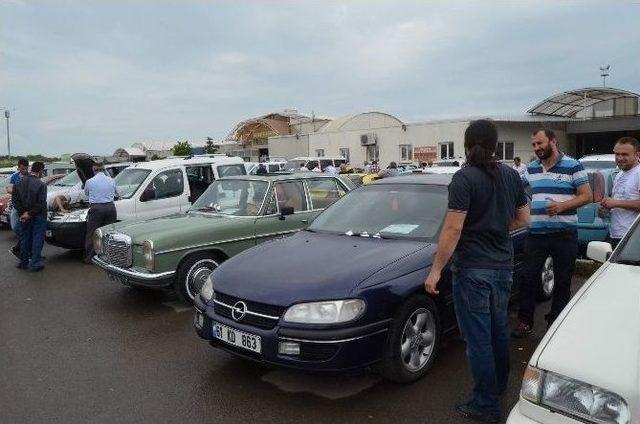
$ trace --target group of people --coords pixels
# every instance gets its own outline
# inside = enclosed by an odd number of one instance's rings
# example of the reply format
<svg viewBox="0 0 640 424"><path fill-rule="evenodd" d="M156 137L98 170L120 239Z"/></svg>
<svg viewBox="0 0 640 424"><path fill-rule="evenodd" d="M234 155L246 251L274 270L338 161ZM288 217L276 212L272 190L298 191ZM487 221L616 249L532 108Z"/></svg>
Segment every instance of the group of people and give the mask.
<svg viewBox="0 0 640 424"><path fill-rule="evenodd" d="M18 244L11 249L13 254L19 259L18 269L38 272L44 270L44 259L42 252L47 226L47 213L49 206L47 200L47 187L41 179L44 175L45 165L41 162L34 162L31 166L30 173L28 160L24 158L18 158L18 171L12 175L7 190L11 195L11 200L13 207L10 218L10 223L18 238ZM97 228L116 222L117 216L115 206L113 202L117 194L114 180L106 173L102 164L95 164L93 168L94 176L85 182L83 192L89 202L85 240L84 262L89 263L94 253L92 235ZM68 201L65 196L70 195L54 196L55 205L64 210L64 202Z"/></svg>
<svg viewBox="0 0 640 424"><path fill-rule="evenodd" d="M495 156L498 135L496 127L489 119L471 122L465 133L466 165L455 173L449 186L448 212L439 238L437 255L424 284L427 292L433 296L439 293L438 284L446 266L452 257L453 295L457 320L467 347L466 351L474 384L471 400L456 406L457 411L464 416L485 422L499 422L501 413L499 405L500 395L506 390L510 364L510 337L525 337L533 333L534 315L542 268L548 257L553 259L555 284L550 312L545 316L548 329L571 298L571 283L578 251L577 230L577 209L593 200L587 173L580 162L559 150L558 139L552 130L543 128L532 133L531 144L537 158L525 167L518 161L513 168L499 162ZM611 211L610 242L617 245L640 212L640 145L635 138L623 137L616 142L614 151L620 172L616 176L611 197L603 199L600 206ZM513 268L513 249L510 232L519 228L529 228L525 246L525 270L520 292L518 322L510 333L507 307L511 296ZM524 189L526 184L531 187L532 197L530 206Z"/></svg>

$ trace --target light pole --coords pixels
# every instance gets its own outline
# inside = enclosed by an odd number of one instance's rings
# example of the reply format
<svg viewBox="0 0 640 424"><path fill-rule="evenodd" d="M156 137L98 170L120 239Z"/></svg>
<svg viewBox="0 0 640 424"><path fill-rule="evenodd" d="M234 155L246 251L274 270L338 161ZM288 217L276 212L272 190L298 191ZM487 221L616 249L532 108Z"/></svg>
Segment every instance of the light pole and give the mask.
<svg viewBox="0 0 640 424"><path fill-rule="evenodd" d="M609 76L610 65L605 65L607 66L600 67L601 75L601 76L603 79L603 87L606 87L606 77Z"/></svg>
<svg viewBox="0 0 640 424"><path fill-rule="evenodd" d="M7 140L8 156L8 160L9 162L11 157L10 146L10 138L9 123L10 113L8 109L5 109L4 114L6 119L7 135Z"/></svg>

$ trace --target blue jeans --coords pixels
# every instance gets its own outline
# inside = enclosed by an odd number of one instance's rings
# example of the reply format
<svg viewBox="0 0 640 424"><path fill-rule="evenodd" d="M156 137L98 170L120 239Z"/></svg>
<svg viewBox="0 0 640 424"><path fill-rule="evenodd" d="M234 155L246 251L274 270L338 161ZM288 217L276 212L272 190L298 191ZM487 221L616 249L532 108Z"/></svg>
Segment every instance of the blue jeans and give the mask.
<svg viewBox="0 0 640 424"><path fill-rule="evenodd" d="M10 225L12 230L16 233L18 237L20 236L18 233L19 216L18 211L14 208L12 208L10 215Z"/></svg>
<svg viewBox="0 0 640 424"><path fill-rule="evenodd" d="M24 224L19 221L17 227L20 240L20 264L24 267L28 266L32 269L36 269L43 265L43 260L41 254L44 243L45 235L47 224L47 220L42 217L34 217ZM31 259L31 263L29 265L29 259Z"/></svg>
<svg viewBox="0 0 640 424"><path fill-rule="evenodd" d="M510 341L508 315L508 305L511 293L512 279L512 270L476 269L453 267L453 291L455 310L459 326L467 347L466 352L474 382L472 406L485 414L500 414L499 395L506 389L510 367Z"/></svg>

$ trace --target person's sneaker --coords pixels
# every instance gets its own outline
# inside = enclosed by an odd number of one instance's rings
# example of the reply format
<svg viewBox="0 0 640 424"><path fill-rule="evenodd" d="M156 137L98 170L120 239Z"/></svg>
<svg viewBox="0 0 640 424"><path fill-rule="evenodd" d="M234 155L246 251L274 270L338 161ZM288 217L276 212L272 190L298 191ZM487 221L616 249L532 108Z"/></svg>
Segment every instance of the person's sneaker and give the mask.
<svg viewBox="0 0 640 424"><path fill-rule="evenodd" d="M533 330L531 326L527 324L520 321L512 331L512 336L516 338L523 338L533 334Z"/></svg>
<svg viewBox="0 0 640 424"><path fill-rule="evenodd" d="M476 409L470 401L466 403L457 405L456 407L456 411L463 416L467 418L473 419L481 422L492 423L500 423L500 416L497 414L486 413Z"/></svg>

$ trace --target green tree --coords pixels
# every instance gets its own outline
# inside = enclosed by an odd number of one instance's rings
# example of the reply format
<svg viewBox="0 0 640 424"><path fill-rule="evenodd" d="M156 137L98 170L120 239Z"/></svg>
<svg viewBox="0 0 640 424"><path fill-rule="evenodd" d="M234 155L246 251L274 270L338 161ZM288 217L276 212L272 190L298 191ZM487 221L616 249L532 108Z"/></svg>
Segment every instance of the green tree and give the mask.
<svg viewBox="0 0 640 424"><path fill-rule="evenodd" d="M219 149L213 144L213 140L211 137L207 137L206 140L207 140L205 146L205 152L208 154L214 154Z"/></svg>
<svg viewBox="0 0 640 424"><path fill-rule="evenodd" d="M192 148L188 140L183 141L185 142L178 141L174 146L172 150L173 151L173 155L178 156L190 156L192 153Z"/></svg>

